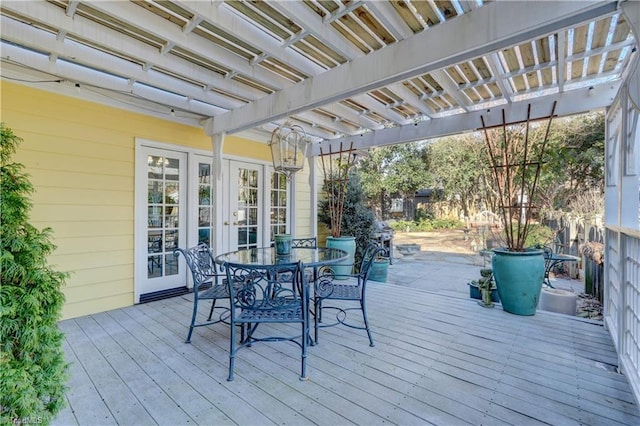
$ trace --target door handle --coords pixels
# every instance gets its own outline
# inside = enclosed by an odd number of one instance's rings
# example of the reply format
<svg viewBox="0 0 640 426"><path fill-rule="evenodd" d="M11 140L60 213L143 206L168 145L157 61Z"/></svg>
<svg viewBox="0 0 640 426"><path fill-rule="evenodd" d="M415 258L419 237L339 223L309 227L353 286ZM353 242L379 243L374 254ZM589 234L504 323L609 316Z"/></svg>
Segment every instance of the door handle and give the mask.
<svg viewBox="0 0 640 426"><path fill-rule="evenodd" d="M230 224L228 223L230 222L226 221L225 220L224 225L228 225L227 226Z"/></svg>

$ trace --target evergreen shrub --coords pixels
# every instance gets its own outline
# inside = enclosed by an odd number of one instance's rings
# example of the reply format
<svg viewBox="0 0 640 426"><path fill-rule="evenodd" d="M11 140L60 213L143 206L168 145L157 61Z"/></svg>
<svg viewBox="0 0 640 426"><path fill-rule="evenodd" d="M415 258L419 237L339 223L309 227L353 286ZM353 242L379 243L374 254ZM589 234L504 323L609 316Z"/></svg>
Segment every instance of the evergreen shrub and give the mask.
<svg viewBox="0 0 640 426"><path fill-rule="evenodd" d="M47 264L47 256L56 249L51 240L51 229L38 230L28 222L31 205L29 196L34 190L22 164L11 162L11 158L22 140L1 122L0 157L0 330L0 424L48 424L65 405L64 395L67 376L67 368L62 347L63 335L57 327L61 314L64 298L61 288L69 274L56 271Z"/></svg>

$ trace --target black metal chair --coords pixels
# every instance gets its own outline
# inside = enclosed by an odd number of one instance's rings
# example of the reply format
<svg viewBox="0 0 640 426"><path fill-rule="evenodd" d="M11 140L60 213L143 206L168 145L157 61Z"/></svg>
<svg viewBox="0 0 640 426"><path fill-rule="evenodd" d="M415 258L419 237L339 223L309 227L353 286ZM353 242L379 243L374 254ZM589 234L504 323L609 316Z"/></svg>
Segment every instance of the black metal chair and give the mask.
<svg viewBox="0 0 640 426"><path fill-rule="evenodd" d="M309 237L305 238L296 238L292 239L292 248L310 248L314 249L318 247L317 242L317 237ZM310 269L305 270L305 277L308 282L315 282L317 275L317 268Z"/></svg>
<svg viewBox="0 0 640 426"><path fill-rule="evenodd" d="M366 330L372 348L374 344L366 312L366 286L374 260L378 257L385 257L389 254L385 248L374 242L368 246L360 263L358 273L338 276L329 268L322 269L315 283L314 302L314 333L315 343L318 344L318 332L319 328L335 326L339 324L356 329ZM364 327L347 321L347 312L354 310L361 310L364 323ZM360 306L347 308L340 306L322 306L329 300L358 302ZM336 318L334 322L328 324L323 322L323 310L336 310Z"/></svg>
<svg viewBox="0 0 640 426"><path fill-rule="evenodd" d="M239 349L251 346L254 342L265 342L288 341L295 343L301 348L301 380L306 379L306 360L309 337L309 295L308 286L302 284L304 265L300 262L271 265L242 265L225 263L222 267L226 272L227 283L237 283L228 286L231 294L229 374L228 381L233 381L235 358ZM265 335L262 331L258 332L258 324L268 324L267 333L276 331L274 325L283 323L298 323L302 333L293 335ZM236 326L240 326L242 331L246 329L246 339L241 336L240 343L236 344ZM280 278L288 276L286 281ZM302 289L302 293L298 293L298 289Z"/></svg>
<svg viewBox="0 0 640 426"><path fill-rule="evenodd" d="M223 307L220 305L216 306L216 302L220 299L229 299L229 292L226 280L226 275L217 269L212 252L206 243L201 243L196 246L186 249L177 248L174 252L174 256L178 257L180 253L184 256L193 278L193 310L192 317L187 338L185 343L190 343L192 334L195 327L207 326L221 322L228 322L229 310L229 305L226 301ZM197 322L198 308L201 300L211 300L211 307L206 321L201 322ZM219 315L212 320L215 308L223 310Z"/></svg>

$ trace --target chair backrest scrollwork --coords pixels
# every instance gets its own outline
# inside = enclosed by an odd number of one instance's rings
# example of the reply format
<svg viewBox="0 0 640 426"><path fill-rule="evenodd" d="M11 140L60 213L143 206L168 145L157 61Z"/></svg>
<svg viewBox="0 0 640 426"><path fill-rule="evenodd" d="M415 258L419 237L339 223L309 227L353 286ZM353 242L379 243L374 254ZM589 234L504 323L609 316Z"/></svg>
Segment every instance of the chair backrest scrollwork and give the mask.
<svg viewBox="0 0 640 426"><path fill-rule="evenodd" d="M362 278L366 280L368 276L374 261L378 258L383 258L388 257L388 253L387 249L376 242L372 242L368 245L360 264L358 275Z"/></svg>
<svg viewBox="0 0 640 426"><path fill-rule="evenodd" d="M220 274L217 270L213 255L209 247L206 243L201 243L196 246L186 249L181 249L179 248L174 251L174 256L178 256L180 252L185 258L187 265L191 271L194 283L194 289L198 289L204 284L217 284L217 278Z"/></svg>
<svg viewBox="0 0 640 426"><path fill-rule="evenodd" d="M253 266L225 263L222 268L226 273L228 282L233 283L231 302L235 308L258 311L263 310L287 310L299 306L306 296L299 294L298 289L302 288L306 292L306 286L298 286L302 279L302 264L301 262L270 265Z"/></svg>
<svg viewBox="0 0 640 426"><path fill-rule="evenodd" d="M306 238L296 238L292 239L292 247L297 248L317 248L317 238L315 237L310 237Z"/></svg>

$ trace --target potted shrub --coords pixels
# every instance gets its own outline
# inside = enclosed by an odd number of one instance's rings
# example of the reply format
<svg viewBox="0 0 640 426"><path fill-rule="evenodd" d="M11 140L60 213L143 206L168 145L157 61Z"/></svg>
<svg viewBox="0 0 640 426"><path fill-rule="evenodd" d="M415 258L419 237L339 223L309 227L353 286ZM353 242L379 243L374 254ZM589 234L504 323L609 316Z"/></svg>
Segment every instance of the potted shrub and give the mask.
<svg viewBox="0 0 640 426"><path fill-rule="evenodd" d="M504 226L504 247L493 248L492 268L499 296L504 310L511 313L522 315L535 315L544 278L544 250L526 247L527 237L532 230L533 212L536 208L536 191L551 123L555 110L555 101L546 126L532 132L530 118L530 105L526 122L517 124L507 124L503 109L502 116L502 125L490 128L485 127L484 117L481 116L488 156L498 205Z"/></svg>
<svg viewBox="0 0 640 426"><path fill-rule="evenodd" d="M327 247L333 247L342 249L350 253L349 259L343 262L343 266L332 267L336 275L347 275L351 273L354 264L358 264L374 233L375 216L372 210L366 205L364 194L357 171L353 168L356 158L354 148L324 155L321 151L323 168L325 178L323 186L324 197L319 204L319 221L328 227L331 234L327 239Z"/></svg>

